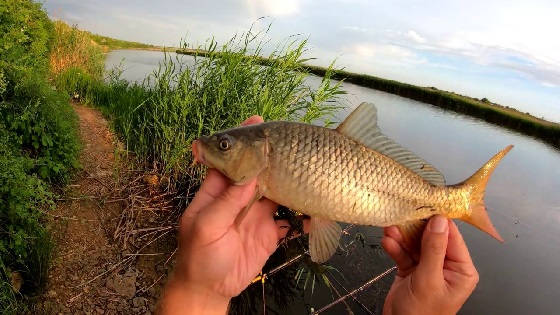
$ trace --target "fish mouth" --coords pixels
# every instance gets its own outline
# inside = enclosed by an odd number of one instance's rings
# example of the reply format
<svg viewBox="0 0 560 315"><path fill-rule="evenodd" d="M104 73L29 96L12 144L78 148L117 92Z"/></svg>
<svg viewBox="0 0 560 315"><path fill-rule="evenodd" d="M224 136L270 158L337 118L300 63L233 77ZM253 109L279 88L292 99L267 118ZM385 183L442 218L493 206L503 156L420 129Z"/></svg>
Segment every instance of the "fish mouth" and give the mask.
<svg viewBox="0 0 560 315"><path fill-rule="evenodd" d="M208 146L210 142L211 137L207 136L202 136L198 139L194 140L191 146L191 148L193 156L193 165L196 165L198 163L205 165L210 168L214 167L213 166L212 164L206 156L205 152L207 151Z"/></svg>
<svg viewBox="0 0 560 315"><path fill-rule="evenodd" d="M205 164L205 161L203 152L203 144L201 140L197 139L198 140L194 140L191 146L191 148L193 156L193 165L194 165L198 164L196 163Z"/></svg>

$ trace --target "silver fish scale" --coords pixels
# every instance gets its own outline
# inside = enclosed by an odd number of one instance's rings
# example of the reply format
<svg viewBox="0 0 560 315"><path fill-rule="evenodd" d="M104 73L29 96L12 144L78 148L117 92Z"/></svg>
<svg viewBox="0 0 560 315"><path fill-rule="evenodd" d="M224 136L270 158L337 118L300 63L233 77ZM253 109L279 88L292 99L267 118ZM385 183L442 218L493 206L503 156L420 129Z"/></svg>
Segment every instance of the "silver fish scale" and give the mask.
<svg viewBox="0 0 560 315"><path fill-rule="evenodd" d="M267 123L265 132L269 144L269 164L267 170L261 176L259 184L268 198L286 206L312 216L351 223L383 226L403 223L410 220L428 217L436 213L442 213L441 206L449 203L449 188L430 185L417 175L388 157L368 149L335 131L310 125L284 122Z"/></svg>

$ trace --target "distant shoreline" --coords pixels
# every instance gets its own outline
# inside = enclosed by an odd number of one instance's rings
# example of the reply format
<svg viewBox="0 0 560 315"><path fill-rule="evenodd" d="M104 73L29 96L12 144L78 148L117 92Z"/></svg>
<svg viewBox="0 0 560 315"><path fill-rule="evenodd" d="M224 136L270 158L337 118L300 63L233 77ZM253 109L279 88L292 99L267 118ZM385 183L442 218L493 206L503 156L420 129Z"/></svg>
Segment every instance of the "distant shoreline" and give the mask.
<svg viewBox="0 0 560 315"><path fill-rule="evenodd" d="M340 70L333 70L332 78L365 87L386 92L433 105L448 110L478 118L490 123L537 138L560 149L560 124L542 119L510 107L490 102L486 99L477 99L438 89L434 87L423 87L365 74L361 74ZM310 73L323 77L329 69L324 67L302 64L303 68ZM188 55L203 56L207 55L208 51L193 49L177 49L175 53ZM256 58L257 62L266 65L275 61L267 58Z"/></svg>
<svg viewBox="0 0 560 315"><path fill-rule="evenodd" d="M332 79L341 80L361 86L397 95L436 106L441 108L481 119L489 123L509 129L541 140L560 149L560 124L542 119L510 107L490 102L486 98L478 99L438 89L434 87L423 87L369 75L350 72L343 70L332 70ZM153 51L174 52L180 54L204 57L210 53L204 50L183 48L164 47L120 40L93 34L95 42L104 47L105 52L118 49L143 50ZM324 67L302 64L302 68L310 73L323 77L329 69ZM259 64L268 65L275 61L268 58L260 57L255 59Z"/></svg>

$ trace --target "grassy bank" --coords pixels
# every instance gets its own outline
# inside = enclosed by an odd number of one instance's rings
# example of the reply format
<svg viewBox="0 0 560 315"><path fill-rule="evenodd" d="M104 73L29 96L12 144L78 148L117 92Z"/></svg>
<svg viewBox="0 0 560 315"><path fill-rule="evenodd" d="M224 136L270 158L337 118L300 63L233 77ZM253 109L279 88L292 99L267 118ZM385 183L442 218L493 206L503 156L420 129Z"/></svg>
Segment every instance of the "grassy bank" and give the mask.
<svg viewBox="0 0 560 315"><path fill-rule="evenodd" d="M328 72L317 92L302 84L307 74L301 64L301 56L306 42L293 43L288 50L274 52L277 63L270 67L262 67L257 60L246 58L251 46L257 46L255 54L259 53L261 43L248 41L244 38L237 38L220 47L214 41L209 44L207 58L197 58L192 66L185 66L168 56L156 72L149 76L143 84L125 82L117 76L109 76L108 81L101 81L76 68L70 69L60 75L54 82L58 90L65 91L70 95L79 94L83 102L100 107L110 118L117 133L121 135L127 149L135 154L140 162L177 174L185 173L190 163L190 142L201 135L234 126L249 116L259 114L267 120L299 120L309 122L333 114L336 107L334 100L340 92L339 85L331 86Z"/></svg>
<svg viewBox="0 0 560 315"><path fill-rule="evenodd" d="M0 2L0 314L24 313L27 307L25 301L44 285L52 245L44 225L44 213L52 209L54 197L51 188L63 185L77 166L79 148L76 120L67 95L53 90L49 80L51 74L49 60L56 37L54 26L39 4L30 1L9 0Z"/></svg>
<svg viewBox="0 0 560 315"><path fill-rule="evenodd" d="M382 78L370 75L354 73L342 70L331 70L319 66L303 65L304 71L323 77L329 70L333 79L342 80L358 85L394 94L437 106L442 108L482 119L490 123L537 138L560 148L560 124L547 121L509 107L490 102L486 99L476 99L431 87L423 87ZM178 49L176 53L199 56L207 56L207 51L193 49ZM258 57L252 57L263 65L274 65L274 59Z"/></svg>

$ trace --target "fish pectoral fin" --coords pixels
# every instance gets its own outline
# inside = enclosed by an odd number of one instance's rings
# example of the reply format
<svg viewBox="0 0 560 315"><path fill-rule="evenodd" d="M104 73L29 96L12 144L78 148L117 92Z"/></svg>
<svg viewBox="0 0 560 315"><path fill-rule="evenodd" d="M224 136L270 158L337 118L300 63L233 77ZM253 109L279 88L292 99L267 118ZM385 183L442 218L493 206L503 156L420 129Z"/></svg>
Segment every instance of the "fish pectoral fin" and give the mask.
<svg viewBox="0 0 560 315"><path fill-rule="evenodd" d="M425 227L427 223L427 220L413 220L400 225L398 225L399 230L403 238L404 245L406 250L411 253L420 253L420 248L422 236Z"/></svg>
<svg viewBox="0 0 560 315"><path fill-rule="evenodd" d="M445 186L445 181L444 176L433 166L382 133L377 123L377 110L374 104L363 102L336 128L336 131L357 142L390 158L401 164L420 176L427 181L436 186Z"/></svg>
<svg viewBox="0 0 560 315"><path fill-rule="evenodd" d="M234 221L234 226L239 226L243 220L246 216L249 210L255 202L261 199L263 195L260 193L258 185L256 189L254 195L246 206L241 211L237 216Z"/></svg>
<svg viewBox="0 0 560 315"><path fill-rule="evenodd" d="M335 253L340 241L342 231L340 226L337 222L330 220L316 217L312 217L310 221L309 242L309 250L312 261L318 263L322 263L326 261Z"/></svg>

